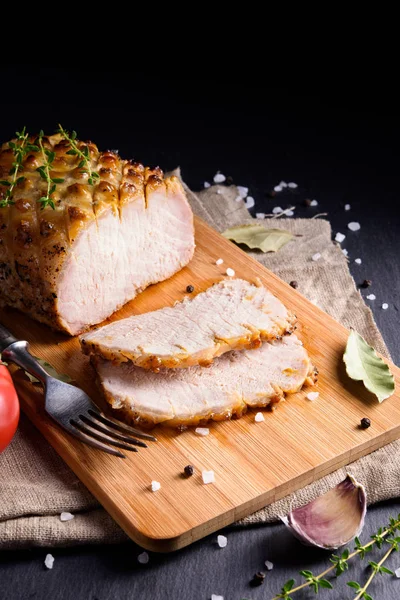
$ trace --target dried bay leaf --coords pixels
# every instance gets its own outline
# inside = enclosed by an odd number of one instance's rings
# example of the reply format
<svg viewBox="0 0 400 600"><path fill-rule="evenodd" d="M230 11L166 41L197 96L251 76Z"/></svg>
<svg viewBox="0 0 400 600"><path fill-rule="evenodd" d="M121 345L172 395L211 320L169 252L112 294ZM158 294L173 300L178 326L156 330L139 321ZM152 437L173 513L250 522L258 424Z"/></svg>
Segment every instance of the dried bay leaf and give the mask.
<svg viewBox="0 0 400 600"><path fill-rule="evenodd" d="M343 357L346 367L346 371L350 378L357 381L362 381L367 389L377 397L379 402L381 402L389 397L394 393L395 387L394 377L390 371L389 366L379 357L374 349L356 332L352 330L349 336Z"/></svg>
<svg viewBox="0 0 400 600"><path fill-rule="evenodd" d="M260 249L263 253L272 252L276 252L295 237L290 231L279 229L267 229L259 224L249 224L232 227L221 233L224 237L239 244L241 243L246 245L252 249Z"/></svg>

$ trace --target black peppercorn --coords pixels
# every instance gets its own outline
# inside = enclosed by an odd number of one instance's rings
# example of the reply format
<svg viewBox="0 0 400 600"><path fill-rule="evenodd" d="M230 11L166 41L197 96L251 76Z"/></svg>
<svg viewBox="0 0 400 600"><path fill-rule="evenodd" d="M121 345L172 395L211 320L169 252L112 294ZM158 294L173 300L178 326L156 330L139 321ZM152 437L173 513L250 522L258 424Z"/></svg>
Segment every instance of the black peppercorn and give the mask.
<svg viewBox="0 0 400 600"><path fill-rule="evenodd" d="M309 199L305 199L304 201L304 205L308 207L311 205L311 200Z"/></svg>
<svg viewBox="0 0 400 600"><path fill-rule="evenodd" d="M372 281L370 280L364 280L362 284L362 285L363 288L367 288L372 285Z"/></svg>
<svg viewBox="0 0 400 600"><path fill-rule="evenodd" d="M194 467L191 465L187 465L186 467L185 465L184 472L185 476L188 477L192 476L194 473Z"/></svg>
<svg viewBox="0 0 400 600"><path fill-rule="evenodd" d="M225 181L226 185L232 185L233 183L233 177L231 176L227 176Z"/></svg>
<svg viewBox="0 0 400 600"><path fill-rule="evenodd" d="M194 290L194 286L192 285L188 285L186 289L187 294L188 293L192 293Z"/></svg>
<svg viewBox="0 0 400 600"><path fill-rule="evenodd" d="M257 572L253 577L251 584L253 586L259 586L263 584L265 579L265 573L261 572Z"/></svg>
<svg viewBox="0 0 400 600"><path fill-rule="evenodd" d="M271 198L274 198L276 196L276 192L273 190L272 190L268 192L267 193L266 195Z"/></svg>
<svg viewBox="0 0 400 600"><path fill-rule="evenodd" d="M362 429L366 429L370 427L371 426L371 422L369 418L362 418L360 424L360 425Z"/></svg>
<svg viewBox="0 0 400 600"><path fill-rule="evenodd" d="M298 288L298 282L296 281L291 281L289 285L293 288L296 289Z"/></svg>

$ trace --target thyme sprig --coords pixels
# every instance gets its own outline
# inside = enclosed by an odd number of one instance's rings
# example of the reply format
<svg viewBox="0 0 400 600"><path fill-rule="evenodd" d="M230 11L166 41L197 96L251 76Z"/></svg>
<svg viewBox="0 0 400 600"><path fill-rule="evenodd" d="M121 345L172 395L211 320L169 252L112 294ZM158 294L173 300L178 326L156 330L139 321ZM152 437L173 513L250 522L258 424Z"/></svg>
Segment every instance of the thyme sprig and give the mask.
<svg viewBox="0 0 400 600"><path fill-rule="evenodd" d="M5 197L0 202L0 208L4 208L11 205L15 204L13 197L14 188L20 183L24 181L25 177L19 175L23 161L27 153L32 151L36 151L40 150L37 146L28 142L29 135L26 131L25 125L21 132L16 132L16 141L9 142L9 147L13 150L14 159L9 174L12 176L11 181L6 180L0 180L0 185L6 187Z"/></svg>
<svg viewBox="0 0 400 600"><path fill-rule="evenodd" d="M393 571L383 566L383 564L387 559L393 551L399 551L400 536L399 538L385 540L390 544L390 547L381 560L377 563L373 561L369 561L369 565L372 569L371 574L363 587L357 581L351 581L347 583L348 586L354 588L357 594L354 600L358 600L362 599L367 600L374 600L366 591L372 582L374 578L378 573L382 575L385 574L394 575Z"/></svg>
<svg viewBox="0 0 400 600"><path fill-rule="evenodd" d="M292 595L302 589L311 587L317 594L320 588L332 588L332 583L325 579L325 576L334 571L336 576L339 576L348 570L348 561L358 555L362 561L368 552L375 546L380 550L385 542L391 545L379 563L371 561L368 563L372 570L371 574L363 587L359 582L353 581L348 582L347 585L355 590L357 594L354 600L374 600L368 593L367 590L374 578L378 573L382 575L385 574L393 575L392 571L382 565L393 552L399 551L400 547L400 537L387 537L393 536L400 527L400 513L397 518L390 518L389 526L384 529L380 527L377 532L371 536L371 540L363 546L357 536L355 539L355 548L351 554L347 548L341 555L332 555L330 559L332 566L328 568L318 575L313 575L312 571L301 571L299 574L307 580L305 582L295 587L295 580L291 579L284 584L280 593L274 596L273 600L293 600Z"/></svg>
<svg viewBox="0 0 400 600"><path fill-rule="evenodd" d="M88 181L89 185L94 185L99 178L99 174L91 169L91 160L90 153L88 145L84 145L82 149L76 144L77 133L74 131L70 134L59 124L58 132L68 141L71 147L67 154L77 156L80 160L78 167L82 173L86 173L88 176Z"/></svg>
<svg viewBox="0 0 400 600"><path fill-rule="evenodd" d="M56 156L55 152L46 148L44 148L43 143L44 132L41 130L37 139L37 143L41 152L43 161L43 164L35 170L39 173L41 178L46 181L47 185L46 195L42 196L38 201L41 205L41 210L48 206L55 210L55 204L52 195L56 189L56 184L64 182L64 179L51 177L50 172L54 160Z"/></svg>

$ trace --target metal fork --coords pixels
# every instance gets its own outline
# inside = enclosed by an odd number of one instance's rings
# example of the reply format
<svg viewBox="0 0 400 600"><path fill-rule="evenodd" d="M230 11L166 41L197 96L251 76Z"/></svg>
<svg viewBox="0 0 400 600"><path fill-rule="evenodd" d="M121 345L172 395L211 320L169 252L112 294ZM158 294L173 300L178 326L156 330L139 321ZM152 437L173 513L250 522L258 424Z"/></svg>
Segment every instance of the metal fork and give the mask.
<svg viewBox="0 0 400 600"><path fill-rule="evenodd" d="M5 327L0 324L0 353L4 361L14 363L35 377L43 386L45 394L45 410L55 421L71 434L83 442L108 453L125 459L124 453L112 448L108 443L127 451L137 451L136 446L147 448L146 444L136 438L156 441L156 438L107 416L101 413L86 393L74 386L61 381L50 376L34 357L28 352L28 341L18 341Z"/></svg>

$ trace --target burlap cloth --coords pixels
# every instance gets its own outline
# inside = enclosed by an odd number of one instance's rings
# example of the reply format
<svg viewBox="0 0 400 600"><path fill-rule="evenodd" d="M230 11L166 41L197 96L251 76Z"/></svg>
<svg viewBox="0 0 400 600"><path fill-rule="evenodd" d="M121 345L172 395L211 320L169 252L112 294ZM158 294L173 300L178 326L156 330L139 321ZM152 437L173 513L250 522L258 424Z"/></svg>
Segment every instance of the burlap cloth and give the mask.
<svg viewBox="0 0 400 600"><path fill-rule="evenodd" d="M17 434L9 448L0 457L0 548L7 549L34 546L61 546L92 543L112 543L127 540L126 535L111 518L27 419L23 417ZM276 254L249 253L286 281L297 280L300 292L347 327L352 326L383 354L388 356L388 351L376 326L371 311L364 303L349 272L347 262L342 252L331 240L331 229L328 221L317 219L264 220L266 226L279 226L302 236L284 247ZM241 521L241 525L273 521L293 507L306 503L342 480L347 469L366 487L369 503L394 497L400 493L400 444L399 440L323 478ZM214 186L196 195L187 189L191 205L195 213L220 232L230 226L253 221L243 202L236 202L237 193L234 187ZM73 521L61 522L59 516L62 511L70 511L76 515ZM315 262L310 259L317 252L321 253L321 259Z"/></svg>

